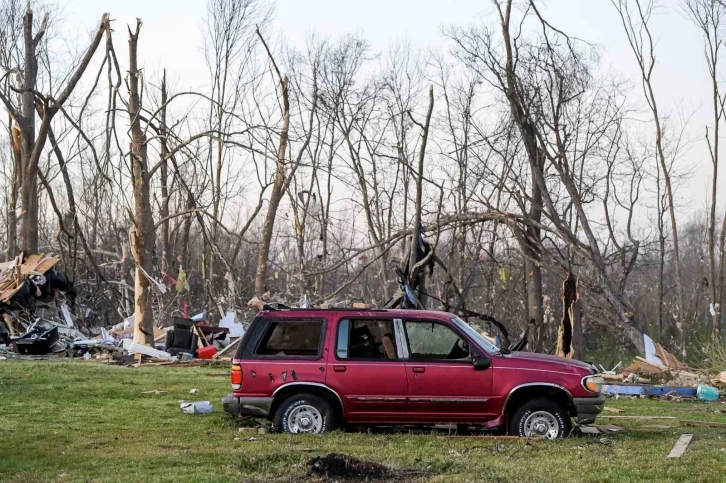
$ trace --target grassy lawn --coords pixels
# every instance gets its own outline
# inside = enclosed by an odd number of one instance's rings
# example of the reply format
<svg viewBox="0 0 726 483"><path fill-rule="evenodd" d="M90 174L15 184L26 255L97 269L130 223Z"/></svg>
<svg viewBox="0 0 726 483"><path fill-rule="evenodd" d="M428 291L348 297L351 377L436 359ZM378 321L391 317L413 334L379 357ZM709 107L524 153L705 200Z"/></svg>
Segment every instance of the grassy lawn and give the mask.
<svg viewBox="0 0 726 483"><path fill-rule="evenodd" d="M391 466L432 472L421 481L638 481L724 481L726 477L726 430L701 427L681 427L674 420L607 420L626 427L624 433L527 444L521 440L481 438L454 438L409 434L338 434L304 437L238 431L239 424L223 413L219 399L230 390L224 369L155 367L127 368L80 361L59 362L45 361L32 362L0 360L0 482L66 481L299 481L305 477L307 460L313 456L337 452ZM608 405L622 409L621 415L667 415L687 419L726 422L726 414L715 412L726 407L723 403L672 402L643 400L610 401ZM212 400L215 412L210 415L189 415L179 412L178 400ZM671 460L665 458L681 433L695 433L694 440L681 459ZM140 394L152 390L167 391L161 395ZM191 388L200 389L198 394L188 395Z"/></svg>

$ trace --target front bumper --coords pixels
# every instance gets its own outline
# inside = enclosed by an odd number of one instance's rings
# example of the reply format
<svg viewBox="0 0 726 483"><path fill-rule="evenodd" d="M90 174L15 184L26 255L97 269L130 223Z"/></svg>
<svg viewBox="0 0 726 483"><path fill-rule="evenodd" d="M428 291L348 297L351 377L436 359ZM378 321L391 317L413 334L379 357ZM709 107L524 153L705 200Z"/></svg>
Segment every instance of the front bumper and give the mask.
<svg viewBox="0 0 726 483"><path fill-rule="evenodd" d="M235 415L255 416L262 417L268 417L269 415L273 400L273 397L237 397L231 394L222 398L222 406L226 412Z"/></svg>
<svg viewBox="0 0 726 483"><path fill-rule="evenodd" d="M589 424L594 422L598 414L600 414L604 409L606 398L603 394L593 397L573 398L573 402L576 410L576 416L578 424Z"/></svg>

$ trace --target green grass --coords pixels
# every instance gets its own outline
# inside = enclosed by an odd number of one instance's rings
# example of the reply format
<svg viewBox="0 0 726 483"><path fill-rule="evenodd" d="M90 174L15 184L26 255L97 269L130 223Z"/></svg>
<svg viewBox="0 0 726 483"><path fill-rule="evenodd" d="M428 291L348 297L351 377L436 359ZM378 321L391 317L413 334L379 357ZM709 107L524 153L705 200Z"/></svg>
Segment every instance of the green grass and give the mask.
<svg viewBox="0 0 726 483"><path fill-rule="evenodd" d="M697 427L685 428L672 421L609 420L627 427L627 432L612 435L529 444L519 440L497 440L489 438L448 438L429 435L342 433L305 437L237 431L239 424L223 413L219 399L229 391L228 379L211 375L224 373L224 369L151 367L126 368L79 361L60 362L50 361L0 361L0 482L69 481L299 481L305 477L307 459L335 451L395 467L431 470L432 476L425 481L514 481L518 482L605 481L724 481L726 464L726 430ZM723 403L701 403L640 400L621 400L608 403L625 411L621 415L671 415L679 418L726 422L726 415L714 411L726 408ZM178 400L212 400L215 412L210 415L189 415L179 412ZM697 435L686 452L678 461L665 458L680 434L689 432ZM140 394L154 389L168 392L158 396ZM199 388L199 394L188 395L191 388Z"/></svg>

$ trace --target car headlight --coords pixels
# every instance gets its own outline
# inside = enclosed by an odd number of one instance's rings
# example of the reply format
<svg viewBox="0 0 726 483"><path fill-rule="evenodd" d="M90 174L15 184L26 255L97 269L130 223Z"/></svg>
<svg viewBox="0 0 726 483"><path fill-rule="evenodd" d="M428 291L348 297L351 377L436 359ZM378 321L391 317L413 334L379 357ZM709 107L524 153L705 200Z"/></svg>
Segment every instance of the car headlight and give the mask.
<svg viewBox="0 0 726 483"><path fill-rule="evenodd" d="M587 390L594 393L600 393L605 382L603 378L598 376L588 376L582 379L582 386Z"/></svg>

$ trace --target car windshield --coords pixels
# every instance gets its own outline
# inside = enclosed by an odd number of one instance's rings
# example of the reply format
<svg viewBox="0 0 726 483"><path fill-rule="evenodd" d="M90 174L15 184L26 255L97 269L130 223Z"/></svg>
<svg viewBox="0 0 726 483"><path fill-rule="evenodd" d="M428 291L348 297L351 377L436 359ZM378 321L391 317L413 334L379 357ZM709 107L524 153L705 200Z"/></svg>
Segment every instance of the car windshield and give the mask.
<svg viewBox="0 0 726 483"><path fill-rule="evenodd" d="M499 354L501 350L481 334L471 327L468 323L457 317L453 317L452 320L456 326L465 332L470 337L483 349L490 354Z"/></svg>

